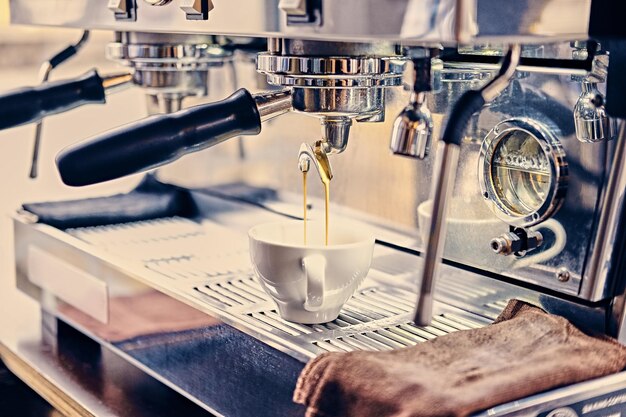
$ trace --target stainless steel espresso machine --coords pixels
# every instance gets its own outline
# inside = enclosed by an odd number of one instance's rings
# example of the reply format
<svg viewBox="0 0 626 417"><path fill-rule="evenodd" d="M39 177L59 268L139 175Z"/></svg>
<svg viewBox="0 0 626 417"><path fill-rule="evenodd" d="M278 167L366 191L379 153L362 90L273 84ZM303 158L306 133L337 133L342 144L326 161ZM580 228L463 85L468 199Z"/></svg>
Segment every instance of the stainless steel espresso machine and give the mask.
<svg viewBox="0 0 626 417"><path fill-rule="evenodd" d="M236 0L226 1L146 0L58 0L54 2L11 0L12 23L109 30L112 41L103 53L132 73L132 83L145 91L152 116L83 140L60 152L56 162L64 184L84 187L146 170L148 178L132 193L151 196L144 205L164 210L117 220L109 214L88 215L103 205L126 208L135 203L126 195L92 200L63 221L48 218L30 204L14 216L17 287L40 303L45 319L75 329L213 413L221 415L302 415L304 410L290 401L295 381L305 362L325 351L396 350L455 331L486 326L512 298L521 298L565 317L586 331L607 334L626 344L626 289L623 277L626 170L626 108L622 67L626 64L625 32L617 17L624 7L611 0ZM333 166L332 223L351 218L374 230L377 240L371 273L335 321L317 326L283 321L251 273L245 233L254 223L302 216L301 173L320 163L301 144L316 145ZM625 409L626 373L553 390L484 411L484 415L556 416L568 409L576 415L607 415ZM202 102L216 67L232 70L233 94L220 102ZM193 179L185 155L197 152L204 167L228 171L219 179ZM307 209L314 218L324 209L320 199L312 199ZM232 155L217 152L229 146L238 148Z"/></svg>

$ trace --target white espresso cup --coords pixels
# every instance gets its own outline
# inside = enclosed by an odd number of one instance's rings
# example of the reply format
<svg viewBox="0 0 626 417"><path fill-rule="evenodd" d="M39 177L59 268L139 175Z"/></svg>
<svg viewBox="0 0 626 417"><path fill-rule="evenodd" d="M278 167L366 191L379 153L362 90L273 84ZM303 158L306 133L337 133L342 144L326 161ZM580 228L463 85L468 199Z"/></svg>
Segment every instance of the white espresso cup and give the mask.
<svg viewBox="0 0 626 417"><path fill-rule="evenodd" d="M302 221L286 221L259 225L249 229L249 239L251 259L256 273L264 290L276 303L281 317L290 321L311 324L328 322L336 319L342 307L366 277L371 263L375 238L361 227L347 224L333 224L327 247L324 243L325 228L323 223L315 221L308 222L307 233L307 245L304 244L304 227Z"/></svg>

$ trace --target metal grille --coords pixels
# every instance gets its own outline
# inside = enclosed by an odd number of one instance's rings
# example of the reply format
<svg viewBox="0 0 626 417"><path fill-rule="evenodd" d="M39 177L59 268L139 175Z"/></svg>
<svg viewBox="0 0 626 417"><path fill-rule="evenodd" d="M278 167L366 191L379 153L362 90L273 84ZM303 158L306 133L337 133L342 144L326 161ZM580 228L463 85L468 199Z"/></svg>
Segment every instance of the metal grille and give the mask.
<svg viewBox="0 0 626 417"><path fill-rule="evenodd" d="M68 230L68 233L130 261L140 262L147 272L145 279L159 287L171 285L186 303L216 315L259 339L269 342L298 358L308 358L327 351L388 350L406 347L452 332L482 327L491 321L485 317L495 317L507 303L498 289L478 288L453 277L440 280L439 289L443 298L470 303L484 307L483 317L445 303L438 303L431 326L419 327L411 323L415 294L390 285L378 285L361 288L345 305L337 319L329 323L310 325L288 322L280 317L274 305L252 273L245 237L210 221L198 223L187 219L175 217L134 223ZM382 256L375 257L372 267L376 272L397 277L409 274L417 268L416 258L411 255L384 250Z"/></svg>
<svg viewBox="0 0 626 417"><path fill-rule="evenodd" d="M491 319L495 319L506 305L511 297L525 299L523 292L513 292L508 288L494 281L488 287L478 286L473 282L468 282L449 268L438 280L436 298L450 304L464 307ZM387 253L374 259L372 263L372 270L391 276L396 280L407 280L410 284L402 287L414 288L418 285L409 280L420 267L421 259L409 254L395 251L391 253ZM411 299L411 308L415 300Z"/></svg>

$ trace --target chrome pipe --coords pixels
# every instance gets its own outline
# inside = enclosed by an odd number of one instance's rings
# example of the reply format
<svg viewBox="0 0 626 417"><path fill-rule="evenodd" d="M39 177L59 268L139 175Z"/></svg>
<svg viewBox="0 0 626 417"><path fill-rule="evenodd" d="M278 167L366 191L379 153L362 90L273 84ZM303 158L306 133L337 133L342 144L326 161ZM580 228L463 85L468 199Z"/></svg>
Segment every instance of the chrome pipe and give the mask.
<svg viewBox="0 0 626 417"><path fill-rule="evenodd" d="M445 244L445 223L447 215L447 203L452 192L457 171L460 148L464 130L473 113L480 110L482 106L496 98L509 84L515 72L521 56L521 45L512 45L504 58L501 68L497 76L481 89L477 91L468 91L456 102L443 135L439 142L439 146L436 163L434 169L434 179L432 196L433 208L427 243L424 254L424 264L414 319L415 324L425 326L430 324L432 317L433 297L438 266L440 262Z"/></svg>
<svg viewBox="0 0 626 417"><path fill-rule="evenodd" d="M286 89L275 92L270 92L258 93L253 96L260 116L261 122L264 122L285 113L289 112L292 108L292 94L291 89Z"/></svg>

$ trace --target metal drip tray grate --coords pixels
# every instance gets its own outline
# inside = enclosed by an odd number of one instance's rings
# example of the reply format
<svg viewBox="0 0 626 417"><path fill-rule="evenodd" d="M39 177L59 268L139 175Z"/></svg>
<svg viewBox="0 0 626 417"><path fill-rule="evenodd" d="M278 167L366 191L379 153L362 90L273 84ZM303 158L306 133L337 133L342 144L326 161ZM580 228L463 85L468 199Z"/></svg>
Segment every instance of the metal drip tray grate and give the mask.
<svg viewBox="0 0 626 417"><path fill-rule="evenodd" d="M418 327L410 322L413 306L409 300L413 294L388 288L368 287L360 290L347 302L337 319L328 323L311 325L292 323L282 319L274 308L263 310L257 310L246 313L246 320L253 325L264 328L287 339L298 339L309 343L312 354L326 351L385 350L407 347L443 335L456 331L482 327L490 322L489 320L460 310L453 312L454 308L441 305L430 326Z"/></svg>
<svg viewBox="0 0 626 417"><path fill-rule="evenodd" d="M470 319L464 319L453 314L449 313L435 316L430 326L418 327L410 323L398 324L370 331L341 336L313 343L319 348L328 351L380 350L389 350L408 347L433 338L460 330L467 330L481 327L487 323Z"/></svg>
<svg viewBox="0 0 626 417"><path fill-rule="evenodd" d="M204 285L195 287L194 288L200 298L207 298L217 303L223 307L254 306L260 303L267 303L271 301L262 290L253 277L249 276L244 278L235 278L220 282L208 283Z"/></svg>
<svg viewBox="0 0 626 417"><path fill-rule="evenodd" d="M139 263L146 272L146 281L153 283L156 288L171 288L173 296L188 304L214 315L242 330L300 359L305 360L327 351L388 350L406 347L452 332L482 327L501 311L506 302L501 291L472 285L461 280L449 279L441 280L439 289L444 299L468 302L481 307L481 315L472 313L448 303L436 302L434 318L430 326L418 327L411 323L415 294L395 286L368 280L345 305L337 319L329 323L310 325L288 322L280 317L273 302L265 293L252 273L245 236L210 221L199 223L183 218L170 218L135 223L67 230L73 235L128 261ZM375 256L372 267L372 275L396 276L409 273L416 268L415 257L381 249Z"/></svg>

